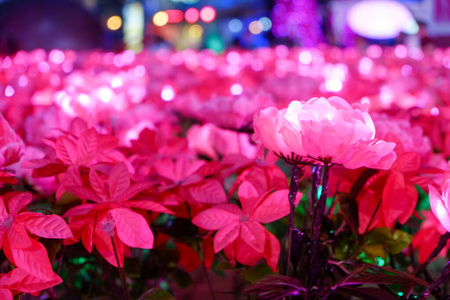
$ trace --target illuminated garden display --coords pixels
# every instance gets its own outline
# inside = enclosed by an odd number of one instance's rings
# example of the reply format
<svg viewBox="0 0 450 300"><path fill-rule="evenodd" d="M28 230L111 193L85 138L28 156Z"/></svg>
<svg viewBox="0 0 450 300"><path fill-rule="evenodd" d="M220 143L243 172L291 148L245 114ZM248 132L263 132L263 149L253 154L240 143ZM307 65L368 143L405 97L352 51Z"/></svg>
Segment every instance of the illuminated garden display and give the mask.
<svg viewBox="0 0 450 300"><path fill-rule="evenodd" d="M383 48L372 44L364 51L321 46L311 49L281 46L251 50L228 50L221 54L195 50L110 53L36 50L0 57L0 233L1 257L0 294L2 299L19 299L23 294L60 299L118 299L444 299L449 294L450 176L447 160L450 154L450 49L422 50L401 45Z"/></svg>

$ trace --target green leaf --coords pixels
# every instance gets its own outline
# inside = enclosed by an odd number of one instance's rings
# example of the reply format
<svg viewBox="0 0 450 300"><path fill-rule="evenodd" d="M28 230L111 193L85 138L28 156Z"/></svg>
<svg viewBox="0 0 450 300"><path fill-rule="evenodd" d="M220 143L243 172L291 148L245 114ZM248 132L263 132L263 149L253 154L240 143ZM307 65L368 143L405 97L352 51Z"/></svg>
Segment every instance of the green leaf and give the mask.
<svg viewBox="0 0 450 300"><path fill-rule="evenodd" d="M248 269L244 272L247 279L248 280L253 283L254 282L265 276L272 275L276 274L271 270L271 269L266 263L262 263Z"/></svg>
<svg viewBox="0 0 450 300"><path fill-rule="evenodd" d="M376 257L380 257L385 258L387 253L386 252L384 249L382 244L378 244L376 245L367 245L363 246L363 249L366 254L373 260Z"/></svg>
<svg viewBox="0 0 450 300"><path fill-rule="evenodd" d="M393 234L392 235L392 240L389 240L386 245L388 251L393 254L397 254L401 252L411 243L413 236L403 231L399 230L395 230Z"/></svg>
<svg viewBox="0 0 450 300"><path fill-rule="evenodd" d="M368 246L372 246L379 245L386 251L392 254L396 254L402 251L411 243L412 239L412 235L400 230L393 230L389 228L376 228L368 233L365 243L364 250ZM381 256L380 254L376 256Z"/></svg>
<svg viewBox="0 0 450 300"><path fill-rule="evenodd" d="M157 288L152 288L143 294L139 299L140 300L171 300L176 298L169 293L161 289Z"/></svg>
<svg viewBox="0 0 450 300"><path fill-rule="evenodd" d="M174 268L170 270L170 276L176 283L180 288L186 288L192 284L194 282L193 281L190 275L186 272L179 269L176 269Z"/></svg>

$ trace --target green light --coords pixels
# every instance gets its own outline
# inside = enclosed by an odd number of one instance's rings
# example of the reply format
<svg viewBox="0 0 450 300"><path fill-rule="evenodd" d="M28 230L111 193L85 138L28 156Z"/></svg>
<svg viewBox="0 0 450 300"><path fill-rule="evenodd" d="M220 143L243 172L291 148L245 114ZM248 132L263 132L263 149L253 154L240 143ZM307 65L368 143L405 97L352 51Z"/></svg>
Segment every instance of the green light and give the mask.
<svg viewBox="0 0 450 300"><path fill-rule="evenodd" d="M319 199L321 197L322 191L322 186L319 186L317 192L317 198Z"/></svg>
<svg viewBox="0 0 450 300"><path fill-rule="evenodd" d="M84 257L79 257L77 258L73 258L69 261L72 263L76 265L78 265L86 263L87 259Z"/></svg>
<svg viewBox="0 0 450 300"><path fill-rule="evenodd" d="M375 257L375 261L378 266L384 266L385 264L385 260L383 258L379 257Z"/></svg>
<svg viewBox="0 0 450 300"><path fill-rule="evenodd" d="M225 45L221 37L217 34L210 34L206 39L206 47L213 50L217 52L221 52L224 51L225 47Z"/></svg>
<svg viewBox="0 0 450 300"><path fill-rule="evenodd" d="M166 291L169 290L169 287L166 281L161 281L160 284L161 289L166 290Z"/></svg>
<svg viewBox="0 0 450 300"><path fill-rule="evenodd" d="M399 295L397 296L401 296L400 297L404 295L404 294L405 293L401 292L396 293Z"/></svg>

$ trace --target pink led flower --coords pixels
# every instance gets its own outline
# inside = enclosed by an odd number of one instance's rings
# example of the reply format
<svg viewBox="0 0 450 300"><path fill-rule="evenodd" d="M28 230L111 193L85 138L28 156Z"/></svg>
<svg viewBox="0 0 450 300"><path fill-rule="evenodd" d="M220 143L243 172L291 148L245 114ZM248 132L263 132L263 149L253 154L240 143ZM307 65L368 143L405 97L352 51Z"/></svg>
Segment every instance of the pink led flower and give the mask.
<svg viewBox="0 0 450 300"><path fill-rule="evenodd" d="M430 205L433 213L440 222L445 229L450 232L450 179L445 182L442 190L442 194L439 193L436 188L430 185L429 188L429 193Z"/></svg>
<svg viewBox="0 0 450 300"><path fill-rule="evenodd" d="M381 169L389 169L396 158L394 151L395 143L387 142L375 139L375 128L368 111L368 104L355 104L351 105L345 100L339 97L331 97L327 99L323 98L313 98L306 102L295 101L291 102L288 108L280 111L272 107L261 111L259 116L255 116L254 121L255 138L260 141L269 149L282 156L288 158L294 155L302 157L304 161L311 163L325 162L342 165L347 168L354 169L365 166L366 167Z"/></svg>
<svg viewBox="0 0 450 300"><path fill-rule="evenodd" d="M8 166L15 163L19 161L21 156L23 155L24 148L24 144L22 140L14 131L10 126L8 122L7 122L0 113L0 166Z"/></svg>

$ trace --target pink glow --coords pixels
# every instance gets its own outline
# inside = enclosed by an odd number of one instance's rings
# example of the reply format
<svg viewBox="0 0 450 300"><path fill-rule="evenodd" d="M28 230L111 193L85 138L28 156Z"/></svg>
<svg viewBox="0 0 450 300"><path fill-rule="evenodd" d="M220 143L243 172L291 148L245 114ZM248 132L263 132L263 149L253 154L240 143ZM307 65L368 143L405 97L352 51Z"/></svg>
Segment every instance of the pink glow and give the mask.
<svg viewBox="0 0 450 300"><path fill-rule="evenodd" d="M185 15L186 22L190 23L194 23L197 22L200 16L200 15L199 11L195 8L190 8L186 10Z"/></svg>
<svg viewBox="0 0 450 300"><path fill-rule="evenodd" d="M207 23L211 22L215 19L216 15L216 13L215 9L209 6L205 6L207 7L203 7L200 11L200 18L203 22Z"/></svg>

